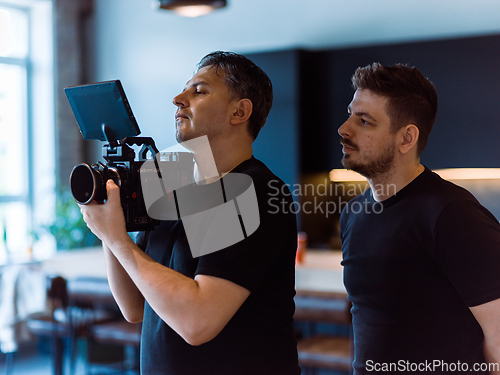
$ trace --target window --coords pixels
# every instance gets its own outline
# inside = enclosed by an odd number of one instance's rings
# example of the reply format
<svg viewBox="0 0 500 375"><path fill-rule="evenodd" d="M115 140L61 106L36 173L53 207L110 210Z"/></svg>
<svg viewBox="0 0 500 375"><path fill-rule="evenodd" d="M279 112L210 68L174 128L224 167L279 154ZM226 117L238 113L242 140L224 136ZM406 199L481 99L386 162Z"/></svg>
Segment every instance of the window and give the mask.
<svg viewBox="0 0 500 375"><path fill-rule="evenodd" d="M27 256L33 247L33 228L43 222L49 220L52 209L46 204L53 200L54 171L53 128L52 48L50 30L50 1L18 1L14 5L0 1L0 263L5 262L9 257ZM40 199L42 194L41 189L45 190L46 200Z"/></svg>

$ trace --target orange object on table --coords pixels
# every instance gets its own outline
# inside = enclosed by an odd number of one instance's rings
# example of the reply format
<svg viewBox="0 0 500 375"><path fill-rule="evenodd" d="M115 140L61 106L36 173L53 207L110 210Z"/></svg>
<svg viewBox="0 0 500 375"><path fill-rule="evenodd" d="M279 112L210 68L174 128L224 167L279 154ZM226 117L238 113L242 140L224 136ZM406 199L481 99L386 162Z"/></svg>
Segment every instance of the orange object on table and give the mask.
<svg viewBox="0 0 500 375"><path fill-rule="evenodd" d="M304 232L299 232L298 235L298 243L296 255L296 264L301 264L303 263L305 254L307 250L307 234Z"/></svg>

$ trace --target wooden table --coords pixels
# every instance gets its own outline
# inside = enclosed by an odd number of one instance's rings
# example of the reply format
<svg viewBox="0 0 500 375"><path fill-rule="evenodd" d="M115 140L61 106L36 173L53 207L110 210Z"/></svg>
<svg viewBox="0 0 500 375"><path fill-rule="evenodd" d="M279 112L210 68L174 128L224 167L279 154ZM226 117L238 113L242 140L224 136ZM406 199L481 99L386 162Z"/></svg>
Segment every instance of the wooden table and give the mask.
<svg viewBox="0 0 500 375"><path fill-rule="evenodd" d="M313 322L329 322L346 324L350 324L350 304L347 299L347 293L343 283L343 270L340 263L342 258L341 251L326 251L310 250L306 252L303 263L296 266L296 274L295 319Z"/></svg>
<svg viewBox="0 0 500 375"><path fill-rule="evenodd" d="M299 292L312 292L339 293L346 294L345 287L343 281L343 268L340 263L342 259L342 254L340 250L308 250L305 255L303 263L296 266L296 290Z"/></svg>
<svg viewBox="0 0 500 375"><path fill-rule="evenodd" d="M58 251L53 257L42 262L42 269L48 274L57 275L63 277L68 280L73 278L82 276L89 277L107 277L103 250L100 246L91 248L62 251Z"/></svg>

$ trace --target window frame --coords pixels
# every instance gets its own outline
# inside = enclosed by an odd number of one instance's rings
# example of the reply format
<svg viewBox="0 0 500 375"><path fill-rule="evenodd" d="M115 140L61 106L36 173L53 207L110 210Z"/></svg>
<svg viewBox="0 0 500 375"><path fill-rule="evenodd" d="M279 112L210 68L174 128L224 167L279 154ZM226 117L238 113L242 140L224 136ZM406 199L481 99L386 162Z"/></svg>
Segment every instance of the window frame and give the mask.
<svg viewBox="0 0 500 375"><path fill-rule="evenodd" d="M28 256L38 258L45 258L53 254L55 250L55 241L51 235L44 233L38 229L53 221L55 208L55 141L54 120L55 116L54 73L54 57L52 19L52 9L53 5L52 0L9 0L0 0L0 7L23 12L27 18L27 26L28 50L25 57L8 57L0 56L0 63L14 66L20 66L25 69L25 77L23 97L23 146L27 154L23 164L23 184L27 189L20 194L14 195L0 195L0 205L19 202L25 205L27 210L26 237L26 249L6 249L11 261ZM0 254L0 263L2 263L2 254Z"/></svg>

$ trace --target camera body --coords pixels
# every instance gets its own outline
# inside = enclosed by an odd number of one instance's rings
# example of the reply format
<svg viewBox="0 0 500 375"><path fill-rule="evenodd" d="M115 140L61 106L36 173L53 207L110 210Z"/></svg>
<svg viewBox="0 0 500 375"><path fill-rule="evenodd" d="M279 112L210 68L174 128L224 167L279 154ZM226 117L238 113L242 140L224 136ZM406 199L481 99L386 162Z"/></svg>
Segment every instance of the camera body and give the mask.
<svg viewBox="0 0 500 375"><path fill-rule="evenodd" d="M184 185L193 179L194 160L190 152L173 152L161 154L161 160L157 160L156 156L160 154L156 148L152 139L144 137L128 137L121 140L119 145L113 147L109 144L103 145L103 154L106 164L100 162L90 165L84 163L76 165L73 169L70 176L70 187L74 198L79 204L104 203L107 197L106 188L107 179L112 179L120 188L120 196L126 224L126 228L128 232L151 230L160 222L148 216L144 194L148 193L148 181L156 181L165 178L171 183ZM143 167L148 152L150 152L155 163L153 169L150 162L147 170ZM143 146L136 161L135 152L130 146L134 144ZM162 177L162 172L168 175ZM171 199L175 199L172 194Z"/></svg>

